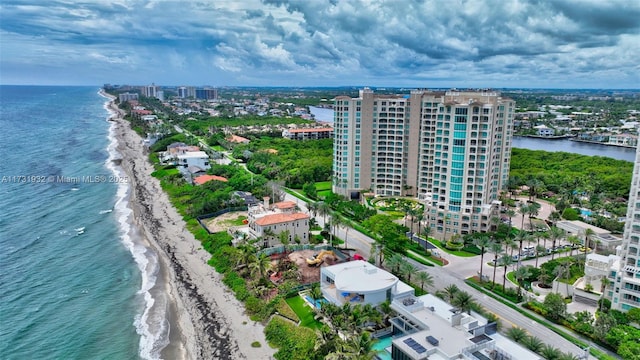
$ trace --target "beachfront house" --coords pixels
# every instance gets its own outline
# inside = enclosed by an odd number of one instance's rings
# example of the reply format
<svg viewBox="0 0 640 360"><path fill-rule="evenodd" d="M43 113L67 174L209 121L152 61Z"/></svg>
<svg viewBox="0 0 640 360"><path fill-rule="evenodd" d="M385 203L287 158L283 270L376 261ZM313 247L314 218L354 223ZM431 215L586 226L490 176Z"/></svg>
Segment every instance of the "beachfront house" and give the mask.
<svg viewBox="0 0 640 360"><path fill-rule="evenodd" d="M300 243L305 244L309 243L309 224L310 216L297 210L296 204L291 201L285 201L276 203L269 205L270 197L265 197L263 203L259 203L248 207L248 223L250 236L262 239L262 247L264 248L282 245L282 241L280 237L283 232L288 232L288 239L285 240L290 244Z"/></svg>
<svg viewBox="0 0 640 360"><path fill-rule="evenodd" d="M176 156L177 160L176 165L182 174L186 174L188 173L195 174L199 172L205 172L211 167L209 161L209 156L205 152L201 151L188 151L183 153Z"/></svg>
<svg viewBox="0 0 640 360"><path fill-rule="evenodd" d="M473 312L471 314L459 311L444 301L430 294L417 297L410 295L395 298L391 303L391 307L398 315L390 321L393 325L393 337L391 345L391 358L407 360L438 359L467 359L471 360L492 359L524 359L541 360L542 357L498 333L496 323L490 323L483 317Z"/></svg>
<svg viewBox="0 0 640 360"><path fill-rule="evenodd" d="M320 285L323 296L329 301L338 305L342 305L346 303L357 304L369 304L375 306L387 301L391 301L397 297L402 296L411 296L415 293L413 288L401 281L394 275L363 260L356 260L321 268L320 281Z"/></svg>

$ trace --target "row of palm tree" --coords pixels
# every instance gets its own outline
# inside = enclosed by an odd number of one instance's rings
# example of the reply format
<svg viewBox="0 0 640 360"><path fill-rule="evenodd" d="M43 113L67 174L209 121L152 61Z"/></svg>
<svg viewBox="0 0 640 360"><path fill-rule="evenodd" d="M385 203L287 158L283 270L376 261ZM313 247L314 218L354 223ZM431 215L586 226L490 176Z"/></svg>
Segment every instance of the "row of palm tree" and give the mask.
<svg viewBox="0 0 640 360"><path fill-rule="evenodd" d="M525 330L514 326L508 329L505 333L507 337L516 342L519 343L528 349L541 355L544 359L551 360L578 360L581 358L569 352L565 353L558 349L548 344L544 344L540 339L534 336L530 336Z"/></svg>
<svg viewBox="0 0 640 360"><path fill-rule="evenodd" d="M424 291L424 286L433 286L434 282L433 277L425 270L421 271L414 265L408 261L401 255L396 253L389 257L386 262L386 267L394 274L407 281L407 283L411 283L412 275L415 275L414 281L420 284L421 291Z"/></svg>

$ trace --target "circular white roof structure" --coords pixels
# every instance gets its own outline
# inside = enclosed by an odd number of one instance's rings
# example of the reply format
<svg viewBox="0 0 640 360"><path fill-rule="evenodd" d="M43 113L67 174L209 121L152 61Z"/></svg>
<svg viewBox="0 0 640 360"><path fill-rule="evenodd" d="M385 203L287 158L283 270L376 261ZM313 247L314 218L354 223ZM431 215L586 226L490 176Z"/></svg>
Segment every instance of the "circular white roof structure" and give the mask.
<svg viewBox="0 0 640 360"><path fill-rule="evenodd" d="M397 277L387 271L380 269L365 261L358 260L336 265L336 267L341 267L333 271L335 275L335 286L338 291L357 293L364 293L377 292L391 288L399 281Z"/></svg>

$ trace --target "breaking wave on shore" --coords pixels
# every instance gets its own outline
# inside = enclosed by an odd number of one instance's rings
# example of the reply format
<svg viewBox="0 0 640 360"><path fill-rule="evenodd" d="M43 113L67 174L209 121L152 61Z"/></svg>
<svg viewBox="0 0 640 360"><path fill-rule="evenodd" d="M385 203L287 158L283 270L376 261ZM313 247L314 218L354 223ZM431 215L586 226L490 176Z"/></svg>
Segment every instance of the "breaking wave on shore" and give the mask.
<svg viewBox="0 0 640 360"><path fill-rule="evenodd" d="M139 349L139 356L144 359L160 359L162 350L169 344L170 325L167 319L168 305L168 296L163 289L158 255L151 249L135 223L134 214L130 203L132 194L132 185L129 180L125 182L119 182L114 210L120 228L121 240L125 246L130 252L141 274L141 286L137 293L140 298L141 304L140 313L136 315L133 325L140 336ZM109 155L106 165L116 178L122 179L128 176L121 167L115 165L115 160L120 159L120 154L117 150L118 144L115 134L115 124L112 123L109 129L109 142L108 151ZM104 107L111 113L110 117L117 115L108 105L111 101L107 101Z"/></svg>

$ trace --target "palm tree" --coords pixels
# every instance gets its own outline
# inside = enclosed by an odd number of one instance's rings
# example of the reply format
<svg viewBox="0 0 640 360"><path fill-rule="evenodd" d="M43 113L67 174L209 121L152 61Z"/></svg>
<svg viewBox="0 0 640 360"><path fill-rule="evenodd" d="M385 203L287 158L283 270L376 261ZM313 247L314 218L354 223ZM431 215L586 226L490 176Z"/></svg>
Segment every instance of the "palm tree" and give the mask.
<svg viewBox="0 0 640 360"><path fill-rule="evenodd" d="M529 205L525 204L527 203L522 202L519 207L518 212L522 215L521 224L521 230L524 230L524 221L526 216L529 212Z"/></svg>
<svg viewBox="0 0 640 360"><path fill-rule="evenodd" d="M316 210L319 215L323 216L323 223L326 223L326 216L330 214L332 210L329 204L323 201L315 202L316 206Z"/></svg>
<svg viewBox="0 0 640 360"><path fill-rule="evenodd" d="M538 266L539 254L544 254L546 253L546 249L545 247L541 245L537 245L535 249L536 253L536 260L535 267L537 268Z"/></svg>
<svg viewBox="0 0 640 360"><path fill-rule="evenodd" d="M532 224L532 218L537 216L539 213L540 208L541 210L541 206L539 203L533 202L528 207L528 214L531 231L535 231Z"/></svg>
<svg viewBox="0 0 640 360"><path fill-rule="evenodd" d="M399 254L398 253L394 253L388 260L387 262L387 266L391 269L394 274L399 274L401 265L405 262L404 258Z"/></svg>
<svg viewBox="0 0 640 360"><path fill-rule="evenodd" d="M506 283L507 267L513 264L513 260L512 256L506 254L501 257L499 261L500 265L504 267L503 282L503 291L507 290L506 289Z"/></svg>
<svg viewBox="0 0 640 360"><path fill-rule="evenodd" d="M290 230L284 230L278 234L278 237L284 248L285 251L285 255L287 252L287 245L289 245L290 241L289 236L290 238Z"/></svg>
<svg viewBox="0 0 640 360"><path fill-rule="evenodd" d="M561 353L557 359L558 360L579 360L583 358L569 352L565 353Z"/></svg>
<svg viewBox="0 0 640 360"><path fill-rule="evenodd" d="M585 263L586 261L586 257L588 253L588 249L590 248L592 238L595 236L595 232L590 228L586 228L584 234L584 243ZM595 253L595 248L594 251Z"/></svg>
<svg viewBox="0 0 640 360"><path fill-rule="evenodd" d="M508 235L506 236L511 236L512 224L512 219L516 214L515 210L509 209L507 210L506 210L505 214L509 219L509 224L508 222L509 228Z"/></svg>
<svg viewBox="0 0 640 360"><path fill-rule="evenodd" d="M566 261L561 263L554 269L554 275L560 278L565 278L566 280L566 291L568 295L569 293L569 280L571 275L570 266L571 268L571 263L570 261Z"/></svg>
<svg viewBox="0 0 640 360"><path fill-rule="evenodd" d="M445 295L448 299L448 301L447 302L451 304L456 293L457 293L460 291L458 287L454 284L450 284L442 290Z"/></svg>
<svg viewBox="0 0 640 360"><path fill-rule="evenodd" d="M337 229L345 225L345 223L344 219L342 219L340 215L335 212L331 214L331 225L333 230L331 238L331 244L334 245L334 240L336 236Z"/></svg>
<svg viewBox="0 0 640 360"><path fill-rule="evenodd" d="M536 353L540 351L544 344L540 339L534 336L527 336L519 342L528 349Z"/></svg>
<svg viewBox="0 0 640 360"><path fill-rule="evenodd" d="M417 219L418 229L418 235L420 238L421 232L421 228L422 228L421 224L425 217L424 212L423 210L418 210L417 214L415 216L416 221Z"/></svg>
<svg viewBox="0 0 640 360"><path fill-rule="evenodd" d="M417 280L420 284L422 292L423 290L424 292L424 287L425 283L428 286L433 286L434 282L433 278L430 274L425 271L421 271L416 274Z"/></svg>
<svg viewBox="0 0 640 360"><path fill-rule="evenodd" d="M554 258L556 245L556 241L557 241L565 236L566 232L562 229L559 228L555 226L554 226L550 228L549 232L549 236L552 242L552 253L551 260L555 259Z"/></svg>
<svg viewBox="0 0 640 360"><path fill-rule="evenodd" d="M480 283L484 282L483 281L483 272L484 258L485 248L488 247L491 243L489 236L485 234L482 234L475 238L473 242L476 246L480 248L481 252L480 272L479 277L480 275Z"/></svg>
<svg viewBox="0 0 640 360"><path fill-rule="evenodd" d="M318 210L318 203L313 201L311 201L307 203L307 207L308 209L311 213L314 218L315 218L316 215Z"/></svg>
<svg viewBox="0 0 640 360"><path fill-rule="evenodd" d="M314 302L323 298L323 295L319 283L313 283L311 286L309 293L309 295L314 301Z"/></svg>
<svg viewBox="0 0 640 360"><path fill-rule="evenodd" d="M259 274L261 278L266 278L267 272L271 266L271 260L269 256L264 253L261 253L260 255L255 258L254 262L250 264L251 269Z"/></svg>
<svg viewBox="0 0 640 360"><path fill-rule="evenodd" d="M604 276L600 278L601 284L601 290L600 288L601 295L599 303L600 303L600 311L603 311L604 305L605 292L607 288L611 283L611 280L605 276Z"/></svg>
<svg viewBox="0 0 640 360"><path fill-rule="evenodd" d="M575 235L571 235L567 237L567 241L571 244L571 247L569 256L572 257L573 255L574 246L578 245L581 243L581 239L577 236Z"/></svg>
<svg viewBox="0 0 640 360"><path fill-rule="evenodd" d="M411 275L419 270L414 266L414 265L407 261L405 261L401 264L400 269L400 271L405 278L407 279L407 283L411 284Z"/></svg>
<svg viewBox="0 0 640 360"><path fill-rule="evenodd" d="M492 288L492 290L495 285L496 270L498 266L498 257L499 255L502 251L502 246L501 244L497 242L493 242L489 247L490 251L494 254L493 264L494 268L493 273Z"/></svg>
<svg viewBox="0 0 640 360"><path fill-rule="evenodd" d="M472 295L464 291L458 291L454 296L451 304L459 309L459 311L464 312L466 311L469 314L471 314L471 310L475 304Z"/></svg>
<svg viewBox="0 0 640 360"><path fill-rule="evenodd" d="M541 355L547 360L559 360L559 359L561 355L561 351L548 344L544 344L539 353Z"/></svg>
<svg viewBox="0 0 640 360"><path fill-rule="evenodd" d="M522 341L528 337L527 331L521 328L514 326L510 328L505 333L508 338L518 343L522 342Z"/></svg>
<svg viewBox="0 0 640 360"><path fill-rule="evenodd" d="M523 230L519 231L515 238L515 241L518 242L519 246L518 260L517 262L516 269L519 269L523 252L522 253L523 242L525 241L529 241L530 237L528 233Z"/></svg>
<svg viewBox="0 0 640 360"><path fill-rule="evenodd" d="M517 295L517 296L520 301L521 295L521 290L523 281L530 276L531 276L530 267L531 266L524 266L522 267L521 267L516 270L514 275L518 284Z"/></svg>

